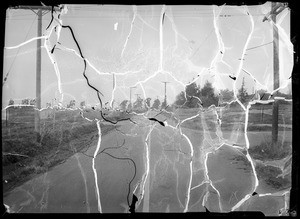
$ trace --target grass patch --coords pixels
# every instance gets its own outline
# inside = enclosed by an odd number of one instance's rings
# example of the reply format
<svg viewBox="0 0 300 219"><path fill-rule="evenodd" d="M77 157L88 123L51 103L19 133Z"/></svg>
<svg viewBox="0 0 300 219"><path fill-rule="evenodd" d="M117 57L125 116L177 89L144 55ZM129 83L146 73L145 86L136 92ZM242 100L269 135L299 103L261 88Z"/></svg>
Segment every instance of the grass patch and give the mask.
<svg viewBox="0 0 300 219"><path fill-rule="evenodd" d="M263 180L266 184L273 188L273 189L280 190L287 188L291 186L291 182L289 178L287 177L284 178L280 177L276 177L281 173L280 169L272 166L266 166L262 164L258 163L257 162L255 170L256 169L257 176L259 181Z"/></svg>
<svg viewBox="0 0 300 219"><path fill-rule="evenodd" d="M256 146L251 146L248 151L251 157L257 160L264 161L262 162L271 161L275 161L284 159L292 153L292 142L285 142L281 143L279 138L278 145L272 145L271 138L266 138L262 143ZM269 186L274 189L279 190L287 188L291 186L291 182L290 177L285 177L283 178L279 176L282 172L278 167L269 165L265 165L257 161L255 167L258 179L263 181ZM286 162L285 166L289 164Z"/></svg>
<svg viewBox="0 0 300 219"><path fill-rule="evenodd" d="M97 126L95 122L90 122L78 116L77 117L67 118L60 120L42 120L41 125L41 131L40 142L37 142L36 135L33 128L33 124L21 123L10 123L7 127L4 121L2 124L2 150L3 190L3 194L7 194L7 192L29 180L36 175L49 171L49 169L57 165L66 161L69 157L82 150L87 148L97 139L98 131ZM113 125L106 125L100 124L102 135L106 134L116 127Z"/></svg>
<svg viewBox="0 0 300 219"><path fill-rule="evenodd" d="M272 116L272 104L268 105L252 105L249 111L248 126L248 131L269 131L273 128L271 126L273 117ZM222 113L218 112L222 122L221 127L223 131L232 131L234 123L242 124L243 128L245 121L245 112L239 105L235 106L233 104L221 109ZM279 131L288 130L292 130L291 126L292 122L292 104L280 104L279 107L279 115L278 119L279 125ZM194 116L199 112L199 108L189 109L177 109L175 113L177 118L181 120ZM203 130L201 119L201 114L193 119L189 120L182 124L182 126L187 128L199 130ZM217 118L214 111L210 111L202 112L204 114L205 122L210 121L216 125L217 123ZM285 125L290 125L286 127L282 127Z"/></svg>
<svg viewBox="0 0 300 219"><path fill-rule="evenodd" d="M279 141L278 140L278 144L273 146L271 140L266 139L259 145L255 146L251 146L248 151L251 157L262 161L275 160L279 160L284 158L291 154L292 150L292 143L290 142L283 142L283 144Z"/></svg>
<svg viewBox="0 0 300 219"><path fill-rule="evenodd" d="M247 131L272 131L272 126L268 125L261 125L249 124L247 127ZM279 126L278 129L278 131L292 131L292 127L287 127Z"/></svg>

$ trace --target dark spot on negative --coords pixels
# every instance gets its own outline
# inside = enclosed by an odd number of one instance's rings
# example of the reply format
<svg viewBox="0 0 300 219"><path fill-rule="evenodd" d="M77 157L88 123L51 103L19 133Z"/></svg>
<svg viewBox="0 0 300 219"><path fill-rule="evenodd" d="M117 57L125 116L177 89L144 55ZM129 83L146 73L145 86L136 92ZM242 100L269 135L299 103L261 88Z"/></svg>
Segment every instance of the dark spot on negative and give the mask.
<svg viewBox="0 0 300 219"><path fill-rule="evenodd" d="M131 205L129 207L129 212L134 213L135 213L135 205L138 200L138 199L133 193L132 201Z"/></svg>
<svg viewBox="0 0 300 219"><path fill-rule="evenodd" d="M229 75L230 78L234 80L236 80L236 77L235 76L231 76Z"/></svg>

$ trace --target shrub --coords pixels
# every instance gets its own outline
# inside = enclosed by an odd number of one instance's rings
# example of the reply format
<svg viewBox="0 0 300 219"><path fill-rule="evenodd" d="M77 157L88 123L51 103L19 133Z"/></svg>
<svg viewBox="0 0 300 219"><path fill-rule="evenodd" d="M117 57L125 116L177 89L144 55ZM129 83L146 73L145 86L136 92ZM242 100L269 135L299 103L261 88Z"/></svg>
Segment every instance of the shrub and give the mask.
<svg viewBox="0 0 300 219"><path fill-rule="evenodd" d="M263 164L259 164L259 162L256 166L256 170L257 174L259 180L263 180L267 184L273 188L277 190L286 188L291 186L291 182L289 178L285 178L277 177L281 172L279 168L274 167L270 166L264 166Z"/></svg>
<svg viewBox="0 0 300 219"><path fill-rule="evenodd" d="M269 141L265 139L260 145L250 147L249 150L250 155L255 159L258 159L263 161L268 160L278 160L282 159L287 156L291 153L291 143L289 142L285 142L281 145L279 142L277 146L273 146L271 141L269 139Z"/></svg>

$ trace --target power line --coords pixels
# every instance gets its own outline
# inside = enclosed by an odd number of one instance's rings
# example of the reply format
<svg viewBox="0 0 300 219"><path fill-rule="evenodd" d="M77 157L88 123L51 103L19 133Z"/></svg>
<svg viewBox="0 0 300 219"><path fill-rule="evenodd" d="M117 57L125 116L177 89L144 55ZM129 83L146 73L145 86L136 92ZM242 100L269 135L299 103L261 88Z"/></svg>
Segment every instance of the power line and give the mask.
<svg viewBox="0 0 300 219"><path fill-rule="evenodd" d="M167 83L171 83L170 82L164 81L161 82L164 83L165 87L165 94L164 101L166 105L167 103L167 93L166 95L167 90L166 92L167 86L166 87Z"/></svg>
<svg viewBox="0 0 300 219"><path fill-rule="evenodd" d="M196 53L198 53L198 52L200 48L203 44L209 37L212 33L214 29L213 27L210 32L210 33L207 34L205 38L200 44L194 53L190 58L190 59L193 58Z"/></svg>
<svg viewBox="0 0 300 219"><path fill-rule="evenodd" d="M65 20L66 18L79 19L91 19L110 18L127 18L129 17L123 14L120 14L120 16L118 16L118 13L112 13L109 15L105 15L87 16L83 16L77 15L79 16L73 15L68 15L68 14L64 16ZM214 17L213 13L208 13L186 14L182 13L184 14L176 15L173 14L173 17L182 18L193 18L210 17ZM233 17L248 16L250 15L244 14L222 14L217 17L222 18L228 18ZM9 20L32 20L29 18L21 18L15 15L14 16L8 17L6 17L7 19L10 18ZM145 17L151 17L156 18L160 17L159 15L155 15L151 16L149 15L145 15ZM265 16L265 14L251 14L251 16ZM92 11L84 10L84 12L90 12ZM95 10L95 12L99 12L99 10ZM13 18L15 16L18 18Z"/></svg>
<svg viewBox="0 0 300 219"><path fill-rule="evenodd" d="M100 9L107 9L111 8L115 10L116 11L131 11L132 5L126 6L125 7L123 6L117 7L119 6L113 7L112 7L109 5L103 5L86 6L68 5L68 9L73 10L82 10L97 11ZM212 14L213 9L212 7L202 8L194 8L188 9L176 8L176 7L171 9L173 14L180 13L196 13L211 12ZM235 9L226 8L225 10L230 12L237 12L237 10ZM140 6L138 6L138 10L140 7L141 11L145 12L146 7ZM155 9L157 10L153 10L153 12L160 12L160 9ZM178 9L180 10L175 10Z"/></svg>
<svg viewBox="0 0 300 219"><path fill-rule="evenodd" d="M274 42L272 41L268 43L267 43L257 46L246 49L247 50L245 51L250 50L264 46L270 44Z"/></svg>
<svg viewBox="0 0 300 219"><path fill-rule="evenodd" d="M10 67L4 79L3 84L4 85L7 79L10 72L15 61L17 56L18 56L19 52L20 51L22 47L19 47L15 56L11 65L10 66ZM24 41L26 41L26 40L31 29L33 24L37 17L37 16L36 14L29 28L25 37Z"/></svg>
<svg viewBox="0 0 300 219"><path fill-rule="evenodd" d="M31 14L18 14L10 15L6 16L6 18L17 17L29 16L32 17L33 16L32 12Z"/></svg>

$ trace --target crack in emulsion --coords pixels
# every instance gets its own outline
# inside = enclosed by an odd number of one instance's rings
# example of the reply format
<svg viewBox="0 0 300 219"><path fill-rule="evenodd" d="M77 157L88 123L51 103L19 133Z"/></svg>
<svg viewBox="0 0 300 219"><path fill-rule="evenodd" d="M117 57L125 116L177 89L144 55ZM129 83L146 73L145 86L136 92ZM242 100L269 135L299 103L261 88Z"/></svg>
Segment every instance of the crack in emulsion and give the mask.
<svg viewBox="0 0 300 219"><path fill-rule="evenodd" d="M290 78L285 80L283 84L278 89L271 91L271 94L267 100L262 100L265 94L257 99L251 100L246 107L239 99L237 95L236 83L242 71L249 75L256 83L262 87L266 87L258 81L255 76L244 68L244 64L246 51L254 48L247 49L254 30L254 23L253 18L246 5L244 8L244 14L250 19L251 29L243 48L237 71L235 74L227 74L233 81L233 90L234 100L227 102L223 102L227 105L237 102L243 110L245 114L244 135L246 145L240 145L223 138L221 128L222 120L222 116L218 114L218 110L222 111L223 107L213 105L207 109L204 109L201 98L195 96L191 96L187 94L186 88L204 74L204 70L214 74L217 72L217 64L222 63L231 68L231 66L223 60L226 50L219 27L219 17L225 5L220 6L212 6L214 31L217 39L218 47L215 55L210 64L209 68L202 68L198 76L189 83L184 83L175 77L173 73L164 69L164 41L163 29L167 21L171 23L171 27L174 32L175 38L175 45L172 49L172 56L178 48L178 36L187 40L178 30L173 19L174 16L171 7L162 6L160 14L159 30L153 27L138 14L137 6L132 6L133 12L133 17L130 25L130 29L121 52L121 58L122 60L126 49L134 28L135 20L140 19L147 26L159 32L159 62L157 70L148 77L143 80L136 82L134 86L140 85L145 99L147 96L143 84L161 73L167 74L178 83L185 88L184 93L185 101L181 106L185 105L190 97L198 100L199 111L194 115L184 119L177 119L174 112L169 112L166 110L168 106L161 110L157 115L150 117L146 116L147 113L126 112L129 116L126 118L120 118L116 120L110 119L104 115L102 100L100 96L104 96L101 91L91 84L86 74L87 64L100 75L111 75L113 78L113 86L112 97L110 103L110 108L113 108L113 102L116 89L117 76L139 73L143 68L133 71L109 72L100 72L88 59L84 57L82 51L71 26L63 25L60 16L67 13L67 7L62 5L56 19L56 12L53 5L51 12L51 20L46 29L46 33L41 37L33 38L16 46L4 48L9 49L14 49L25 45L37 39L45 39L44 44L48 55L57 76L60 99L59 104L62 108L63 93L61 85L61 78L55 55L56 48L68 52L72 52L84 61L83 75L89 87L96 92L100 105L99 113L101 116L101 120L95 118L92 120L83 116L84 110L80 108L80 116L90 122L96 121L99 137L93 156L80 152L85 155L92 158L92 168L94 175L96 191L98 211L102 213L102 209L98 179L98 174L95 165L96 157L102 153L114 159L130 161L134 167L134 173L128 184L128 191L126 196L129 212L134 213L143 200L143 212L149 212L150 208L150 159L151 137L152 132L158 123L163 128L170 128L173 130L179 130L180 135L184 138L188 145L190 150L189 154L181 151L181 149L164 149L164 151L173 151L180 152L190 157L189 166L189 176L185 202L183 204L176 193L180 206L184 208L183 212L188 212L191 196L191 191L207 183L205 193L203 192L198 202L202 199L202 206L209 212L207 204L210 195L209 186L218 194L218 202L220 211L223 212L220 191L214 186L214 182L210 179L207 165L209 155L213 154L225 144L244 155L250 163L252 169L254 180L254 186L250 193L239 200L236 195L237 191L233 192L230 197L229 204L235 198L237 202L230 210L235 211L254 195L259 197L277 195L272 193L261 194L255 193L259 183L255 167L256 160L251 157L248 150L250 145L247 133L250 107L257 103L266 104L274 102L275 98L272 101L272 95L276 92L287 86ZM145 118L149 122L145 125L149 130L144 141L144 157L145 171L141 178L136 184L133 190L131 204L129 198L131 191L131 185L135 179L137 170L135 161L129 157L118 157L105 151L115 149L121 149L125 143L125 138L122 145L114 147L108 147L103 149L99 152L102 139L102 134L100 122L106 123L114 125L115 130L125 136L136 136L125 133L118 129L116 125L120 122L128 121L135 126L141 125L138 122L133 120L132 116ZM209 144L209 147L201 150L202 155L200 160L204 165L204 180L197 185L192 187L193 173L193 164L195 160L194 147L190 138L182 132L182 124L186 122L197 118L201 116L201 121L204 132L202 145ZM208 126L203 115L211 109L216 115L216 134L218 138L218 142L216 144L210 135ZM59 42L61 28L69 30L78 50L79 51L66 47ZM174 126L170 125L167 118L163 121L155 117L163 113L169 113L179 122ZM289 157L282 160L283 164L276 162L263 162L264 165L277 166L281 168L282 174L284 174L284 165L291 158ZM86 178L78 157L76 156L80 170L84 180L86 193L87 208L87 212L90 212L90 207L88 201ZM289 43L288 37L282 28L279 24L275 24L271 22L272 25L276 25L289 49L291 48ZM54 30L57 35L57 42L52 46L49 39ZM182 61L187 64L189 68L198 68L187 59ZM280 195L287 199L289 192L286 191ZM173 169L177 175L177 190L178 188L178 173L173 165ZM286 200L285 205L281 212L288 208ZM3 154L7 155L24 156L20 154ZM280 24L286 14L280 19ZM143 43L140 40L140 49ZM151 109L149 105L147 112ZM246 149L246 154L242 153Z"/></svg>
<svg viewBox="0 0 300 219"><path fill-rule="evenodd" d="M161 10L160 21L159 35L160 47L160 58L159 67L158 71L162 71L163 69L163 27L164 21L165 9L165 5L163 5Z"/></svg>
<svg viewBox="0 0 300 219"><path fill-rule="evenodd" d="M218 25L219 18L222 11L225 5L225 3L219 10L218 14L216 15L215 9L216 11L216 6L213 6L213 14L214 18L213 20L214 28L218 43L219 48L218 49L215 57L212 61L210 65L210 69L214 69L214 71L217 71L216 64L218 62L220 62L231 68L231 66L223 60L223 58L225 54L226 51L222 37L221 32Z"/></svg>
<svg viewBox="0 0 300 219"><path fill-rule="evenodd" d="M86 80L87 83L89 87L90 87L97 92L97 96L100 104L101 110L102 108L102 101L100 95L100 93L103 97L103 95L97 88L90 84L88 77L86 76L86 72L87 64L86 60L83 55L80 47L76 39L73 31L71 27L69 26L62 25L62 28L68 28L70 31L75 43L76 43L76 45L79 51L80 55L84 62L84 66L83 75Z"/></svg>
<svg viewBox="0 0 300 219"><path fill-rule="evenodd" d="M88 213L92 212L90 210L89 198L88 193L87 181L85 173L83 168L80 162L78 154L76 153L75 155L80 171L83 178L85 188L85 192L86 198L85 196L85 201L87 208L87 213Z"/></svg>
<svg viewBox="0 0 300 219"><path fill-rule="evenodd" d="M135 5L132 6L133 10L133 18L131 22L130 29L130 30L127 37L126 36L126 40L124 44L123 48L121 52L121 58L123 58L123 55L125 50L127 46L128 40L130 39L130 35L131 35L134 24L136 18L137 12L137 6Z"/></svg>
<svg viewBox="0 0 300 219"><path fill-rule="evenodd" d="M86 71L87 64L86 60L83 55L80 47L76 39L73 31L71 27L69 26L62 25L62 28L68 28L70 31L74 41L79 51L80 55L84 62L84 68L83 75L89 87L90 87L97 92L98 100L99 100L101 109L100 108L100 113L103 120L110 123L115 125L119 122L128 120L135 124L137 124L130 118L120 119L116 121L112 121L107 118L103 115L102 108L102 101L100 95L100 93L103 97L103 95L97 88L90 84L89 80L85 73ZM95 159L99 150L101 142L101 129L99 123L100 122L98 119L97 123L97 127L99 132L99 139L92 163L92 167L94 174L95 179L96 189L98 204L98 210L101 214L102 213L102 209L100 199L100 194L98 186L97 172L95 168ZM134 161L132 159L128 158L120 158L114 157L114 156L103 151L101 152L104 153L116 159L127 159L133 162L135 168L135 172L133 177L129 184L129 189L127 197L127 202L129 207L129 201L130 187L131 183L134 179L136 174L136 165Z"/></svg>
<svg viewBox="0 0 300 219"><path fill-rule="evenodd" d="M95 185L97 197L98 209L99 212L102 213L102 208L100 198L100 193L98 183L98 178L97 171L95 167L95 159L100 148L101 142L101 136L102 136L100 124L100 120L97 121L98 134L99 136L97 145L96 149L94 153L94 156L92 160L92 167L94 175L95 181Z"/></svg>
<svg viewBox="0 0 300 219"><path fill-rule="evenodd" d="M98 150L96 150L94 154L94 156L89 155L83 152L79 152L86 156L90 157L94 159L99 155L101 154L105 154L115 159L120 160L127 160L131 162L133 164L134 168L134 173L129 183L128 184L127 201L128 207L133 210L133 206L131 205L130 204L129 197L131 190L131 185L136 176L137 169L134 160L128 157L118 157L106 152L106 150L113 149L118 149L122 148L125 144L125 138L122 144L123 145L113 147L109 147L102 149L99 153ZM97 151L97 154L96 152Z"/></svg>

